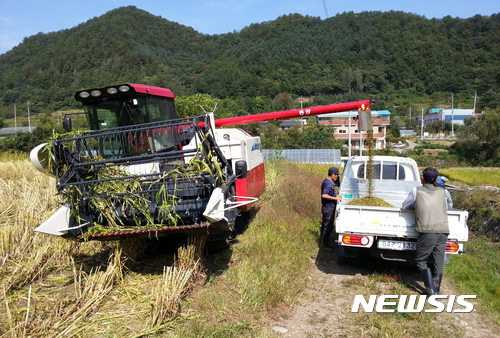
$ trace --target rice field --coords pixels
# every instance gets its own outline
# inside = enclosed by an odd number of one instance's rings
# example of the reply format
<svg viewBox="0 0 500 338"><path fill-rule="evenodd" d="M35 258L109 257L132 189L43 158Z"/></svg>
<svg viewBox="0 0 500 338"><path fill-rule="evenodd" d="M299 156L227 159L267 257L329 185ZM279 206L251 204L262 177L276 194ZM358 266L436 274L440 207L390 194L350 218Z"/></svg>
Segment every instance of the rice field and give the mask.
<svg viewBox="0 0 500 338"><path fill-rule="evenodd" d="M54 179L36 171L25 155L0 156L0 295L0 337L215 337L215 332L222 333L217 337L256 337L259 309L274 309L283 302L292 303L303 288L311 252L315 252L319 217L316 199L302 196L316 196L322 180L326 175L329 165L312 165L284 166L280 169L266 168L267 193L260 201L261 207L250 228L240 239L240 243L229 253L211 258L220 266L228 254L227 264L212 274L206 285L195 297L188 298L194 312L182 313L180 304L189 296L195 282L206 277L193 246L179 250L175 265L156 256L154 263L140 269L134 267L135 252L141 251L133 242L75 242L34 232L34 228L50 216L62 203L55 190ZM476 177L473 184L499 186L498 169L453 169L440 172L451 180L465 182L464 176ZM302 179L294 184L285 184L298 174Z"/></svg>
<svg viewBox="0 0 500 338"><path fill-rule="evenodd" d="M456 181L464 183L468 185L475 186L489 186L500 187L500 168L493 168L489 169L485 168L462 168L460 169L453 169L439 170L439 173L447 178L452 181Z"/></svg>
<svg viewBox="0 0 500 338"><path fill-rule="evenodd" d="M25 155L0 157L0 290L2 301L0 305L0 331L3 337L48 337L101 336L113 332L112 336L142 336L162 330L178 314L180 301L185 297L192 283L201 273L193 246L178 250L179 260L172 265L161 264L148 273L132 272L129 268L133 243L75 242L32 231L58 209L61 202L56 192L54 179L35 170Z"/></svg>

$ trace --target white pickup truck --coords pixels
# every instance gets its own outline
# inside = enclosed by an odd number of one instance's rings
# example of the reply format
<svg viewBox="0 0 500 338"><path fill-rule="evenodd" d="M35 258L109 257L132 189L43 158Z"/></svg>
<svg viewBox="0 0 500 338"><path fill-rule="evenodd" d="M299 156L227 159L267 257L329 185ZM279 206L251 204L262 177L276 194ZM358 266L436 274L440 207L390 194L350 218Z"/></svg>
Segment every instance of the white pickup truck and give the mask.
<svg viewBox="0 0 500 338"><path fill-rule="evenodd" d="M339 191L342 197L341 203L337 205L336 218L336 238L338 246L336 252L340 263L345 261L345 257L356 257L364 253L387 260L400 261L413 261L415 252L417 234L415 230L414 212L410 210L402 210L401 205L412 188L421 185L420 174L416 163L412 158L387 156L373 156L375 178L373 184L372 196L380 198L394 206L387 207L348 205L350 201L367 196L368 192L367 168L368 156L350 157L344 168ZM448 209L448 217L450 232L446 248L446 256L445 263L449 262L449 254L458 254L463 253L463 244L468 240L467 211Z"/></svg>

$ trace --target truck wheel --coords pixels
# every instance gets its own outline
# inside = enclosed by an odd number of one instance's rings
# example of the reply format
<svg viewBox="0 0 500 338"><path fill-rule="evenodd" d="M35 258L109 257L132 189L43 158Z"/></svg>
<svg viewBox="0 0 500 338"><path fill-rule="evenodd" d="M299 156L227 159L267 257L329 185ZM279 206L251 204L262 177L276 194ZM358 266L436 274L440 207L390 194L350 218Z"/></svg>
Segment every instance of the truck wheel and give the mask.
<svg viewBox="0 0 500 338"><path fill-rule="evenodd" d="M337 264L340 265L347 265L348 261L348 258L347 257L337 256Z"/></svg>

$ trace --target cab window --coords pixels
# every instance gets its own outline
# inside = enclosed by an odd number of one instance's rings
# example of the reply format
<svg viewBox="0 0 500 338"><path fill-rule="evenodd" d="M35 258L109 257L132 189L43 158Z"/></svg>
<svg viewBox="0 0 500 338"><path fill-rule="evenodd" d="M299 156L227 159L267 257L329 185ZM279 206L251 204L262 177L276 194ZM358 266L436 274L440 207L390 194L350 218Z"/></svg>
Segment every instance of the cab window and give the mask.
<svg viewBox="0 0 500 338"><path fill-rule="evenodd" d="M394 164L384 164L382 168L382 176L381 173L381 164L374 164L374 173L375 171L374 177L375 179L392 180L405 180L405 171L403 166L399 166L399 175L397 170L398 166ZM363 164L359 166L357 174L357 178L365 178L365 165ZM396 179L396 174L398 176Z"/></svg>

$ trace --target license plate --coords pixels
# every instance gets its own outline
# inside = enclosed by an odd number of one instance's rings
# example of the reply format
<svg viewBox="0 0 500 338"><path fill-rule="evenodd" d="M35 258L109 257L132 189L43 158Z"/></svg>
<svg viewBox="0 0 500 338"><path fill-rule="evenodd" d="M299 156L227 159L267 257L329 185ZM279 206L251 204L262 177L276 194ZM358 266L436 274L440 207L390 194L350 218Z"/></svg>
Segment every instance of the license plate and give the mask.
<svg viewBox="0 0 500 338"><path fill-rule="evenodd" d="M381 249L385 249L403 251L412 250L416 250L416 242L401 241L385 240L379 240L378 243L378 248Z"/></svg>

